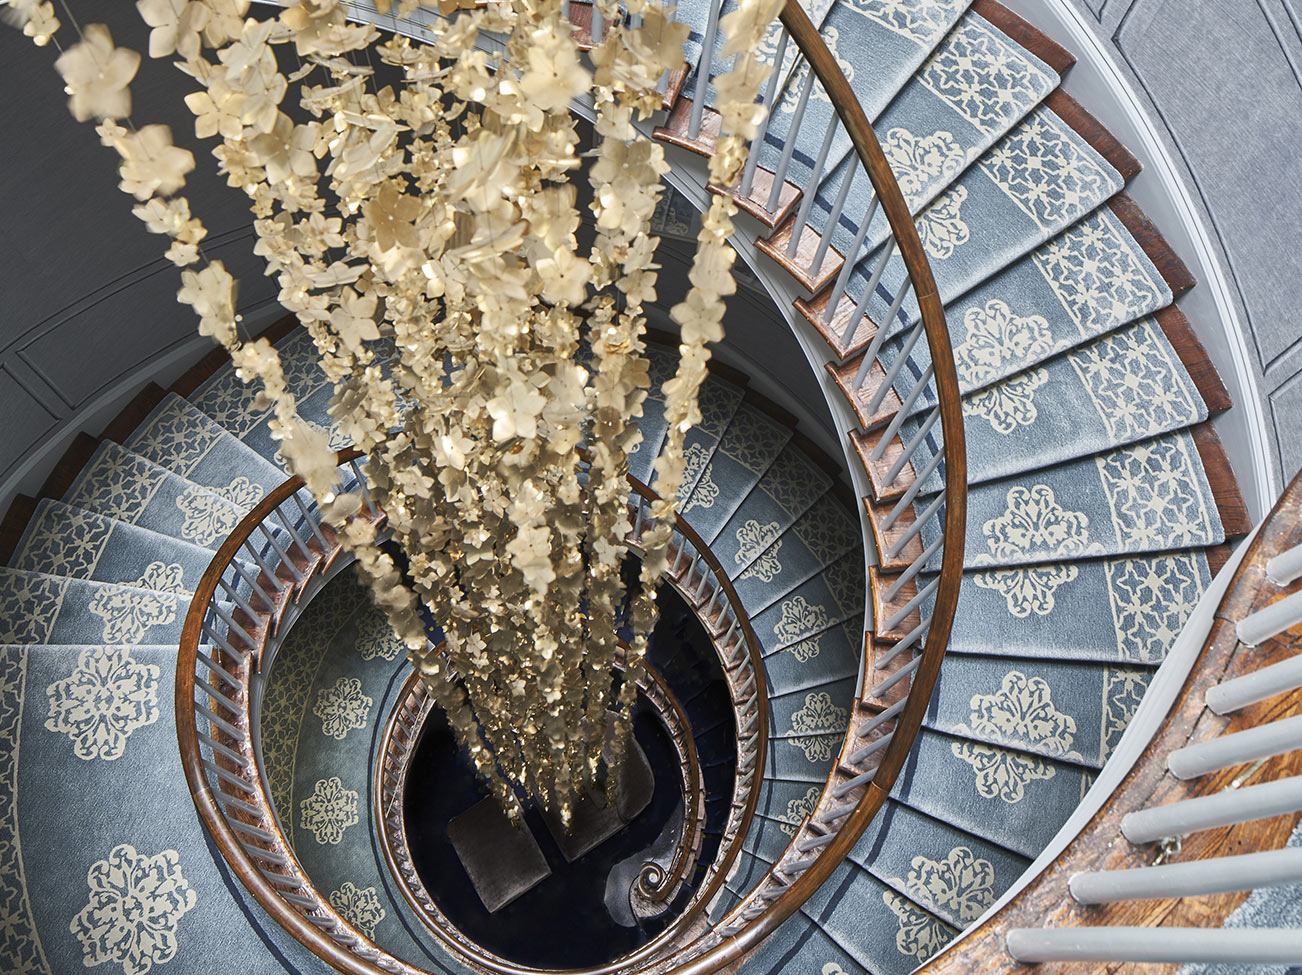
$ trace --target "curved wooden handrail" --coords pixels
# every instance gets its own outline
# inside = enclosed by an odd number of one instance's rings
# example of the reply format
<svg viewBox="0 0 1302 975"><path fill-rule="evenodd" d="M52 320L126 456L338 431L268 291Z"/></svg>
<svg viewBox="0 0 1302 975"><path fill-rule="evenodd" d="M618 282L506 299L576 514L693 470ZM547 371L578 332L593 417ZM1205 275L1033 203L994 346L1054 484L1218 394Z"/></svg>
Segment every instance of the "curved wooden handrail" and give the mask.
<svg viewBox="0 0 1302 975"><path fill-rule="evenodd" d="M378 975L382 972L422 975L422 970L393 958L351 926L306 882L301 885L319 913L327 915L336 927L387 963L379 967L343 948L288 904L260 872L226 818L233 815L220 807L209 786L204 768L195 713L196 671L203 624L221 578L245 544L279 507L305 485L300 477L292 477L269 493L245 516L219 548L195 590L183 627L176 676L175 715L183 768L196 808L224 858L270 916L323 960L349 975ZM657 954L692 923L724 883L755 814L767 740L767 689L758 640L725 571L704 541L680 516L674 515L678 532L713 572L716 584L737 621L755 685L745 702L756 702L753 775L739 823L721 857L712 865L709 882L693 894L692 903L659 936L638 949L602 966L574 970L567 975L612 975ZM262 786L260 773L254 775L256 793L249 801L261 810L261 816L238 820L274 836L274 853L289 858L304 880L307 874L299 867ZM541 970L515 964L495 956L454 933L449 924L446 942L480 969L506 975L537 975ZM328 564L341 550L319 553L318 565L301 565L305 579L296 583L281 579L285 596L265 628L246 618L243 625L264 638L316 569ZM661 885L667 896L679 888L694 860L680 845ZM648 503L660 499L656 492L630 474L626 478L633 493ZM260 657L244 667L239 659L219 660L231 671L249 677L262 666ZM363 456L351 447L336 454L340 467ZM240 752L255 773L259 773L252 743ZM688 789L688 813L705 801ZM250 698L247 679L242 692L246 711ZM397 864L386 847L386 857L398 877ZM234 740L222 743L230 749L239 745ZM252 658L259 647L246 647Z"/></svg>
<svg viewBox="0 0 1302 975"><path fill-rule="evenodd" d="M741 601L726 571L709 546L683 517L675 513L676 528L701 556L711 570L727 604L731 605L739 623L756 683L753 698L760 703L757 709L758 724L755 733L757 755L753 766L757 780L765 766L768 737L767 685L761 646ZM754 819L759 799L758 780L748 792L746 803L729 845L711 868L712 876L694 896L692 905L661 935L652 944L663 945L678 932L685 930L697 919L723 887ZM648 485L628 473L626 479L635 492L650 503L660 496Z"/></svg>
<svg viewBox="0 0 1302 975"><path fill-rule="evenodd" d="M197 586L182 628L175 683L174 710L181 763L196 810L227 863L264 910L302 944L334 968L349 975L393 975L346 950L288 906L276 887L263 876L227 821L228 813L221 809L211 789L202 762L198 730L195 717L196 669L203 622L223 574L255 531L269 519L273 511L305 485L302 479L294 476L267 494L239 523L217 551ZM274 814L247 823L272 834L282 850L290 847ZM321 913L332 915L339 925L356 933L356 939L378 954L382 951L353 928L319 896ZM339 451L337 463L344 464L361 456L358 450ZM261 776L253 787L260 795L263 810L271 811L270 799L261 791ZM251 746L244 755L251 761L255 758ZM248 700L247 679L243 695ZM227 660L228 665L238 666L235 660Z"/></svg>
<svg viewBox="0 0 1302 975"><path fill-rule="evenodd" d="M966 517L967 468L961 398L951 342L935 281L909 209L867 116L835 59L798 0L786 0L780 19L826 90L877 193L914 287L932 362L940 409L945 461L945 542L937 591L921 664L913 677L909 702L897 719L895 734L874 778L874 786L888 793L902 768L923 720L949 639L962 579Z"/></svg>

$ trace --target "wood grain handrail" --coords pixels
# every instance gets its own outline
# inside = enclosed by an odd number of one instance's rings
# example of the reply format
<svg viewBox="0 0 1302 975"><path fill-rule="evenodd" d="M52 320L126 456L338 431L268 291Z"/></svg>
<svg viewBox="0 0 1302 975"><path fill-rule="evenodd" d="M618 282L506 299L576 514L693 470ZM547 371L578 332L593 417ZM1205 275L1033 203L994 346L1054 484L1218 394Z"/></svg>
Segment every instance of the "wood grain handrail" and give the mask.
<svg viewBox="0 0 1302 975"><path fill-rule="evenodd" d="M174 712L182 767L197 813L228 865L265 911L301 943L328 964L347 975L393 975L393 971L372 964L343 947L289 906L275 887L263 876L230 826L211 789L203 763L195 715L196 670L204 620L223 574L255 531L269 519L273 511L305 485L296 475L268 493L238 524L218 549L196 587L182 629L175 682ZM319 910L378 955L383 952L349 924L318 893ZM274 814L258 823L259 827L274 834L281 849L291 849ZM356 449L340 450L336 461L341 465L362 456ZM418 970L403 967L403 975L417 975ZM267 811L271 804L263 797Z"/></svg>

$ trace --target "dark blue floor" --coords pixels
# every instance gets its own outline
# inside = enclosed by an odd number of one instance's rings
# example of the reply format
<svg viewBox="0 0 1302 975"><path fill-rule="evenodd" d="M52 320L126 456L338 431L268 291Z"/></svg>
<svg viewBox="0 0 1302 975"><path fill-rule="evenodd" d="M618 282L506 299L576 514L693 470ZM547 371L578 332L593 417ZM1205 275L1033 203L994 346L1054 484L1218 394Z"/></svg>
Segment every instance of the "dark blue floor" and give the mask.
<svg viewBox="0 0 1302 975"><path fill-rule="evenodd" d="M677 593L666 585L659 594L660 618L649 643L648 658L681 702L692 725L707 780L707 823L699 870L666 914L639 927L625 927L613 921L604 903L607 878L615 864L648 849L666 827L682 799L677 754L662 724L643 700L634 722L635 734L653 770L655 788L650 805L623 830L573 863L566 862L537 810L527 805L525 821L551 867L551 877L492 915L484 908L446 834L447 823L487 795L440 713L431 716L413 758L404 806L412 858L426 887L453 924L486 949L514 962L538 967L565 968L595 966L633 950L659 933L676 915L716 855L732 791L735 766L734 731L730 702L718 661L699 621Z"/></svg>

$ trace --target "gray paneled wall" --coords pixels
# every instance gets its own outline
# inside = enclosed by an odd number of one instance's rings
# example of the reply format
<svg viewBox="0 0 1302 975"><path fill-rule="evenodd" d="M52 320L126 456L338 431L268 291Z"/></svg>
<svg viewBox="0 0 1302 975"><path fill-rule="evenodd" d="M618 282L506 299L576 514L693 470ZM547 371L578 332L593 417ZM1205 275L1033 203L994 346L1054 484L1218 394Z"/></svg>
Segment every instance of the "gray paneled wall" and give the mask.
<svg viewBox="0 0 1302 975"><path fill-rule="evenodd" d="M55 47L37 48L18 32L0 24L0 156L0 415L5 418L0 444L0 506L15 489L31 491L70 438L80 429L96 430L145 380L173 373L209 347L197 335L194 315L176 303L180 271L163 257L167 239L149 233L131 211L135 201L117 189L116 154L99 144L93 125L76 123L68 112L61 79L53 67ZM175 141L195 152L197 167L186 193L211 232L202 245L208 257L221 259L241 281L240 309L248 314L274 297L275 289L252 251L251 217L243 194L226 186L206 145L198 144L181 96L197 86L168 63L145 58L133 87L136 124L170 123ZM132 3L83 2L71 4L78 19L107 22L116 42L147 51L147 32ZM74 35L62 8L63 34Z"/></svg>

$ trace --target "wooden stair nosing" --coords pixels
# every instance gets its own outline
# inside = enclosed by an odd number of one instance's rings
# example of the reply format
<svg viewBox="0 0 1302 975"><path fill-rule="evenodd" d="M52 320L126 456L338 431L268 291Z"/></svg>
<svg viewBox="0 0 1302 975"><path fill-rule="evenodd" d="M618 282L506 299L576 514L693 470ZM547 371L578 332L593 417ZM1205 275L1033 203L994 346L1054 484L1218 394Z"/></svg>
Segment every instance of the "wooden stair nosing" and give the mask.
<svg viewBox="0 0 1302 975"><path fill-rule="evenodd" d="M884 532L881 526L894 504L878 504L867 496L862 500L879 558L879 568L881 572L902 571L924 552L920 534L914 536L894 558L888 560L886 552L915 523L916 511L912 505L904 510L888 532Z"/></svg>
<svg viewBox="0 0 1302 975"><path fill-rule="evenodd" d="M830 284L843 267L845 258L836 248L829 246L819 269L812 268L812 260L821 241L821 235L807 224L802 230L795 258L787 256L796 217L792 214L770 236L757 240L757 247L791 276L812 295Z"/></svg>
<svg viewBox="0 0 1302 975"><path fill-rule="evenodd" d="M1190 430L1214 498L1227 540L1247 534L1253 526L1236 479L1220 440L1213 428L1210 420L1190 428Z"/></svg>
<svg viewBox="0 0 1302 975"><path fill-rule="evenodd" d="M921 621L920 608L916 607L890 629L883 629L885 623L917 595L916 578L905 583L889 603L885 598L886 591L897 581L889 574L884 574L875 566L869 569L869 588L872 598L874 629L877 640L892 644L902 639L918 626Z"/></svg>
<svg viewBox="0 0 1302 975"><path fill-rule="evenodd" d="M706 157L713 155L721 129L721 115L707 107L703 109L698 137L694 139L688 136L693 100L680 96L674 102L663 125L654 129L653 138Z"/></svg>
<svg viewBox="0 0 1302 975"><path fill-rule="evenodd" d="M730 197L740 209L771 230L777 227L794 214L802 195L802 189L789 181L784 181L779 193L777 209L773 211L768 210L768 201L771 196L775 174L762 167L756 167L750 194L744 197L739 192L741 173L734 185L726 187L712 182L707 185L707 190L714 194Z"/></svg>
<svg viewBox="0 0 1302 975"><path fill-rule="evenodd" d="M849 345L842 345L841 338L857 303L848 293L842 295L830 323L824 322L823 317L831 298L834 282L830 282L808 299L797 299L794 305L827 344L833 356L839 361L843 361L860 353L869 345L880 327L869 314L865 313L855 329Z"/></svg>
<svg viewBox="0 0 1302 975"><path fill-rule="evenodd" d="M895 644L895 640L884 640L874 637L868 641L868 659L865 665L863 696L866 703L882 709L894 705L908 696L911 685L911 678L898 681L879 696L868 697L868 691L872 688L897 672L909 663L912 658L911 652L904 650L879 670L875 663Z"/></svg>
<svg viewBox="0 0 1302 975"><path fill-rule="evenodd" d="M1060 76L1076 63L1076 56L1044 34L1028 22L995 0L975 0L970 9L1047 65Z"/></svg>
<svg viewBox="0 0 1302 975"><path fill-rule="evenodd" d="M872 363L860 389L855 390L853 383L861 361L861 357L840 365L829 363L824 364L850 406L863 429L872 430L890 422L902 405L898 395L892 386L873 415L867 413L865 398L870 398L885 380L885 371L877 360Z"/></svg>
<svg viewBox="0 0 1302 975"><path fill-rule="evenodd" d="M1228 409L1232 404L1228 391L1185 315L1173 304L1155 313L1154 318L1172 346L1210 413L1214 414Z"/></svg>
<svg viewBox="0 0 1302 975"><path fill-rule="evenodd" d="M1174 252L1161 233L1133 199L1124 193L1117 193L1108 202L1108 207L1131 235L1160 273L1175 297L1190 289L1196 284L1196 280L1182 260Z"/></svg>
<svg viewBox="0 0 1302 975"><path fill-rule="evenodd" d="M72 486L80 472L99 447L101 441L82 431L76 435L63 454L53 467L49 475L37 494L38 499L46 498L60 500Z"/></svg>
<svg viewBox="0 0 1302 975"><path fill-rule="evenodd" d="M1118 172L1123 182L1127 182L1141 170L1141 163L1108 129L1062 89L1058 88L1049 94L1042 103L1072 129L1111 166Z"/></svg>
<svg viewBox="0 0 1302 975"><path fill-rule="evenodd" d="M879 502L896 499L905 493L916 479L916 472L911 460L906 461L890 487L884 484L885 478L891 468L901 457L904 447L899 434L895 435L880 458L875 463L871 458L871 452L877 447L885 430L878 429L867 433L854 429L850 434L852 445L869 479L875 500Z"/></svg>
<svg viewBox="0 0 1302 975"><path fill-rule="evenodd" d="M1227 542L1204 549L1204 555L1207 560L1210 573L1213 578L1219 573L1233 553L1233 546Z"/></svg>

